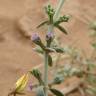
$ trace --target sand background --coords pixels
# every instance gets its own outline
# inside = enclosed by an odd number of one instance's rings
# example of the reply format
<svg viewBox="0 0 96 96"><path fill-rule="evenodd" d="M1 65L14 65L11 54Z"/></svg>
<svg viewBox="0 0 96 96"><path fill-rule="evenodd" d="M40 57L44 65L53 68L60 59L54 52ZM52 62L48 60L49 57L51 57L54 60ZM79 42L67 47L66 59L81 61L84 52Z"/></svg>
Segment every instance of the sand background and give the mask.
<svg viewBox="0 0 96 96"><path fill-rule="evenodd" d="M46 18L45 17L44 13L42 12L44 4L45 4L47 0L0 0L0 96L7 96L9 90L16 81L22 74L26 72L34 66L42 62L42 60L32 49L32 44L30 40L29 39L30 34L33 32L37 31L41 31L41 35L43 34L46 29L41 28L40 30L35 29L36 25L41 21ZM96 0L66 0L65 4L63 7L62 14L70 14L73 16L72 17L69 23L64 25L68 31L70 33L66 36L61 36L61 40L65 43L63 44L69 44L69 45L73 43L73 45L79 47L83 49L89 54L91 53L90 48L91 50L91 46L89 45L90 41L88 34L89 31L90 33L89 26L90 22L94 21L96 18L96 11L95 13L96 7ZM57 34L63 35L62 34L62 33L58 31ZM53 0L55 4L55 2L57 0Z"/></svg>

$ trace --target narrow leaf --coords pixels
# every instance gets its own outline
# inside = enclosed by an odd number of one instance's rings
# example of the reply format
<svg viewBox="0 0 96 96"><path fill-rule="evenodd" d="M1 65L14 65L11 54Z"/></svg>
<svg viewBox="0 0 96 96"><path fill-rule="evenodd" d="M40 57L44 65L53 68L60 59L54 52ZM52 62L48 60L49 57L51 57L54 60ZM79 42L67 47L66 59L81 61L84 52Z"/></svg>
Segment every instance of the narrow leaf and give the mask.
<svg viewBox="0 0 96 96"><path fill-rule="evenodd" d="M52 66L52 58L49 54L48 56L48 64L51 68Z"/></svg>
<svg viewBox="0 0 96 96"><path fill-rule="evenodd" d="M33 70L29 72L38 80L40 84L43 84L42 76L41 72L37 69L33 69Z"/></svg>
<svg viewBox="0 0 96 96"><path fill-rule="evenodd" d="M49 21L45 21L43 22L36 27L39 28L44 25L49 23L47 22Z"/></svg>
<svg viewBox="0 0 96 96"><path fill-rule="evenodd" d="M61 26L60 25L56 25L56 29L57 28L65 34L67 35L68 34L66 30Z"/></svg>
<svg viewBox="0 0 96 96"><path fill-rule="evenodd" d="M54 48L56 52L60 53L64 53L64 48L54 47L53 50Z"/></svg>
<svg viewBox="0 0 96 96"><path fill-rule="evenodd" d="M60 90L54 89L50 89L51 92L57 96L64 96L64 94L59 91Z"/></svg>
<svg viewBox="0 0 96 96"><path fill-rule="evenodd" d="M35 47L37 48L33 48L33 50L41 54L43 54L44 53L42 49L39 47Z"/></svg>

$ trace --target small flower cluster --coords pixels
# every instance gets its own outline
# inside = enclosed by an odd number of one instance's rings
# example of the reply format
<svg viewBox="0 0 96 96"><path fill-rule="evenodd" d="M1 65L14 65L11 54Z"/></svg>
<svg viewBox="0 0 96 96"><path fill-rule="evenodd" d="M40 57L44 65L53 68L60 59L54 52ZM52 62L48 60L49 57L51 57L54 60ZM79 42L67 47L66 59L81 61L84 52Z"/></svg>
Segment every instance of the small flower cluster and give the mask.
<svg viewBox="0 0 96 96"><path fill-rule="evenodd" d="M31 39L35 44L39 46L44 50L46 50L46 48L44 44L43 44L41 39L39 35L36 33L34 33L31 38ZM52 32L48 32L46 35L46 41L48 46L50 46L52 41L53 41L54 37L54 33Z"/></svg>
<svg viewBox="0 0 96 96"><path fill-rule="evenodd" d="M55 13L55 10L50 6L52 5L47 5L49 6L45 7L45 10L47 14L49 19L49 23L53 23L53 17Z"/></svg>
<svg viewBox="0 0 96 96"><path fill-rule="evenodd" d="M53 8L52 9L51 5L47 5L49 6L45 7L46 13L51 16L55 14L55 12Z"/></svg>

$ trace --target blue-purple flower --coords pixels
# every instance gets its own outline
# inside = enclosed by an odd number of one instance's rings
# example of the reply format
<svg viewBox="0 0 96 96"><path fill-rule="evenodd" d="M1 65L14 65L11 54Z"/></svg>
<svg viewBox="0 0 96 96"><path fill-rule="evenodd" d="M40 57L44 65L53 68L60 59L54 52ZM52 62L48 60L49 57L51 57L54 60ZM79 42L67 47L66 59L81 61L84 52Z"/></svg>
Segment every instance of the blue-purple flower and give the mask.
<svg viewBox="0 0 96 96"><path fill-rule="evenodd" d="M34 33L31 38L32 41L37 44L37 43L41 42L41 40L38 34L36 33Z"/></svg>
<svg viewBox="0 0 96 96"><path fill-rule="evenodd" d="M31 38L31 39L34 43L38 45L39 45L43 50L45 47L40 38L38 34L36 33L34 33Z"/></svg>
<svg viewBox="0 0 96 96"><path fill-rule="evenodd" d="M48 32L46 36L46 38L47 40L55 38L54 37L54 33L52 32Z"/></svg>
<svg viewBox="0 0 96 96"><path fill-rule="evenodd" d="M33 87L33 85L31 83L29 86L29 90L32 91Z"/></svg>
<svg viewBox="0 0 96 96"><path fill-rule="evenodd" d="M46 40L48 44L49 45L50 45L54 38L54 33L52 32L48 32L46 36Z"/></svg>

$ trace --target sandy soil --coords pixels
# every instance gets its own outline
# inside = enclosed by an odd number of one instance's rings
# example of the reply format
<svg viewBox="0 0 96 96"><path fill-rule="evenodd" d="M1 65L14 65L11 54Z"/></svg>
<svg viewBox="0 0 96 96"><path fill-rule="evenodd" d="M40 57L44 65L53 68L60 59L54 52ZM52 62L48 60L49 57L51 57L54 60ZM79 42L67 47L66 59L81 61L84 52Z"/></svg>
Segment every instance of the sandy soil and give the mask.
<svg viewBox="0 0 96 96"><path fill-rule="evenodd" d="M36 24L40 23L41 20L44 19L44 13L41 12L42 8L47 0L0 0L0 96L7 96L9 90L15 82L17 79L19 77L24 73L26 72L34 66L42 62L42 59L33 51L32 50L32 45L31 41L27 38L26 39L26 34L30 35L31 33L29 32L39 31L35 29L36 25ZM96 19L96 11L95 13L96 7L96 0L66 0L65 5L62 11L62 14L67 14L67 13L72 15L72 17L69 23L64 25L67 29L69 33L69 35L60 37L63 42L64 40L64 44L72 44L83 49L88 53L89 52L90 54L90 50L91 48L89 44L90 40L88 36L89 28L88 24L92 21ZM28 17L33 16L31 23L29 20L27 23L26 19L24 23L22 20L22 18L26 17L30 18ZM57 34L63 35L58 31ZM43 30L43 31L47 29L40 29L40 31ZM30 14L28 15L27 12L32 14ZM21 21L21 26L19 25L20 23ZM36 14L36 18L35 16ZM26 29L25 27L26 25Z"/></svg>

